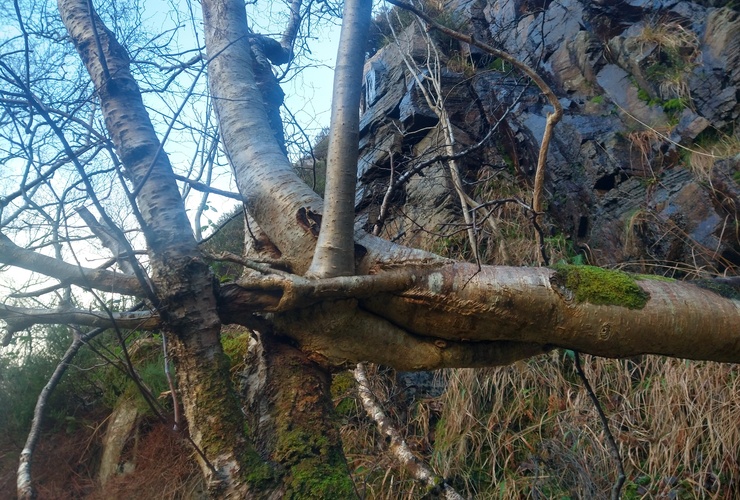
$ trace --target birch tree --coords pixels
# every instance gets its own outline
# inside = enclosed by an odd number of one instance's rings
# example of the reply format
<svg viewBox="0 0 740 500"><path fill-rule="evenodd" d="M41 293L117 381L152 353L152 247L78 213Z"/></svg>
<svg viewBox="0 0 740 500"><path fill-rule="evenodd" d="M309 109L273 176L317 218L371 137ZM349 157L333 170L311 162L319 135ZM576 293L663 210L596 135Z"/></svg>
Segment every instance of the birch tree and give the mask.
<svg viewBox="0 0 740 500"><path fill-rule="evenodd" d="M236 257L248 270L233 282L217 283L194 234L182 192L210 187L175 174L166 144L155 130L132 65L132 45L126 48L86 0L58 0L58 11L65 30L64 43L74 48L87 73L88 121L48 100L30 73L29 35L22 15L17 15L21 56L0 61L5 86L3 127L11 127L31 145L34 135L45 134L44 150L55 149L52 161L26 153L26 166L12 188L6 181L1 202L0 263L47 277L53 283L37 295L67 288L135 297L147 306L132 312L113 312L98 300L93 311L62 300L54 309L4 303L0 308L7 344L21 330L43 322L103 328L136 328L163 331L177 366L177 391L189 435L212 497L276 498L281 497L349 498L355 495L334 422L329 385L331 371L361 362L381 363L402 370L506 365L559 347L611 358L647 353L728 362L740 361L740 301L725 297L738 289L736 281L715 282L713 291L690 284L588 267L530 268L491 267L455 261L388 242L352 226L360 79L364 57L359 48L370 14L369 0L349 0L345 3L331 133L326 203L298 178L286 153L274 97L274 76L264 58L277 52L275 63L289 59L294 45L296 15L292 16L283 43L272 43L250 30L243 3L235 0L202 0L204 54L195 53L208 77L208 91L217 119L220 144L228 158L247 218L249 255ZM219 340L222 325L239 324L256 332L249 359L247 399L240 402L229 382L229 368ZM103 231L96 231L94 222L74 228L75 238L109 235L106 266L94 268L68 251L72 239L65 205L91 206ZM105 202L109 186L98 179L111 179L122 193L142 238L135 238ZM24 449L18 476L18 495L31 498L32 444ZM52 178L59 165L72 165L75 179L60 192ZM110 176L86 160L94 147L109 152ZM41 241L26 225L28 214L45 219L52 230ZM87 143L71 139L69 127L86 130ZM104 131L89 125L99 119L104 121ZM301 12L301 2L294 1L290 12Z"/></svg>

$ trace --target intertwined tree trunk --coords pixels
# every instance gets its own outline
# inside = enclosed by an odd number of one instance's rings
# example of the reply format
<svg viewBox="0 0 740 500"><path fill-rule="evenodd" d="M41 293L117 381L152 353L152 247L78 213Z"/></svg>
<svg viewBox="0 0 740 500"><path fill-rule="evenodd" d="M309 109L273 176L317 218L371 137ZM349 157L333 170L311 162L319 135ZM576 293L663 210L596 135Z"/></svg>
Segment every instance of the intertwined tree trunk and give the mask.
<svg viewBox="0 0 740 500"><path fill-rule="evenodd" d="M264 100L256 80L243 1L202 0L210 91L216 105L222 138L247 212L281 258L281 269L247 261L253 270L234 283L218 285L195 241L168 157L155 133L130 69L128 54L84 0L59 0L59 9L71 39L91 77L110 137L130 183L132 204L146 239L150 271L131 260L136 277L80 268L21 248L0 234L0 262L32 270L91 289L115 290L147 299L155 311L147 317L136 316L137 323L163 330L175 352L179 395L204 476L214 497L277 497L348 498L354 494L334 422L328 388L330 370L366 360L408 370L505 365L559 347L616 358L644 353L737 362L740 358L740 303L735 282L715 283L711 291L692 285L585 267L535 268L477 267L393 244L358 230L351 235L351 185L354 180L356 123L346 127L341 113L336 113L331 179L327 185L340 194L334 213L297 177L269 120L275 113ZM229 382L228 364L219 340L221 325L235 322L253 329L260 340L251 345L246 402L242 407ZM0 316L18 330L36 322L72 321L99 326L131 320L132 315L98 315L83 311L37 311L2 306ZM345 26L350 40L366 25L370 10L367 0L347 1ZM338 80L335 92L349 96L340 102L349 115L358 113L357 79ZM362 57L349 57L347 69L356 76L362 67ZM31 496L29 476L18 480L20 497Z"/></svg>

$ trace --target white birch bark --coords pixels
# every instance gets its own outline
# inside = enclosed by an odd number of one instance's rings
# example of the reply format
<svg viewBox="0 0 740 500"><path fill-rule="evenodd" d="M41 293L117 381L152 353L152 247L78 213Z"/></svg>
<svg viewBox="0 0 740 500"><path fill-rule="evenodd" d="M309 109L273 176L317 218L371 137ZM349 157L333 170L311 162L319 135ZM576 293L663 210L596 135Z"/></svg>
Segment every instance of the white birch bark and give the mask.
<svg viewBox="0 0 740 500"><path fill-rule="evenodd" d="M346 0L345 5L334 79L331 124L327 161L327 173L323 215L318 239L309 274L319 277L329 277L351 275L355 273L354 226L355 189L357 182L357 170L359 135L359 107L366 45L372 0Z"/></svg>

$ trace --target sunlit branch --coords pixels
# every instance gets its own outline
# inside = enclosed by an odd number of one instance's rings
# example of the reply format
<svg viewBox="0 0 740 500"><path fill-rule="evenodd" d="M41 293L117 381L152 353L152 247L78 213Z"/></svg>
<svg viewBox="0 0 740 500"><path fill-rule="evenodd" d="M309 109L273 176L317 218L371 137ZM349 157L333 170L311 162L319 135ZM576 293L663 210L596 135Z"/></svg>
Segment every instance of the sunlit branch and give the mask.
<svg viewBox="0 0 740 500"><path fill-rule="evenodd" d="M81 267L25 249L14 244L7 236L0 234L0 263L18 267L57 279L67 284L73 284L85 288L90 288L127 295L141 296L143 292L136 277L110 271L85 268Z"/></svg>

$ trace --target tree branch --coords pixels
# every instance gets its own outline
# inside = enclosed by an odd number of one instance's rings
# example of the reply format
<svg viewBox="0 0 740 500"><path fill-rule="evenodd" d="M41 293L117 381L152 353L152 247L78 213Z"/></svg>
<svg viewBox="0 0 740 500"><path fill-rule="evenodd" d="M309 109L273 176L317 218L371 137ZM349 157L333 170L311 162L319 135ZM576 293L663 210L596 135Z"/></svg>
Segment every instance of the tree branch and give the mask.
<svg viewBox="0 0 740 500"><path fill-rule="evenodd" d="M122 329L157 330L161 325L159 316L147 311L123 312L109 314L101 311L91 311L80 309L42 309L18 307L0 304L0 318L6 322L7 332L3 340L3 346L9 345L12 334L25 329L36 324L71 324L105 328L111 328L115 322Z"/></svg>
<svg viewBox="0 0 740 500"><path fill-rule="evenodd" d="M119 234L115 233L99 223L90 211L84 207L79 207L75 210L85 222L93 233L100 239L104 246L111 251L117 263L123 272L128 275L135 275L135 271L130 261L127 260L127 254L128 242L121 242Z"/></svg>
<svg viewBox="0 0 740 500"><path fill-rule="evenodd" d="M143 296L143 292L136 277L105 270L84 268L16 246L7 236L0 233L0 263L18 267L57 279L67 284L73 284L85 288L89 288L126 295Z"/></svg>

